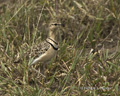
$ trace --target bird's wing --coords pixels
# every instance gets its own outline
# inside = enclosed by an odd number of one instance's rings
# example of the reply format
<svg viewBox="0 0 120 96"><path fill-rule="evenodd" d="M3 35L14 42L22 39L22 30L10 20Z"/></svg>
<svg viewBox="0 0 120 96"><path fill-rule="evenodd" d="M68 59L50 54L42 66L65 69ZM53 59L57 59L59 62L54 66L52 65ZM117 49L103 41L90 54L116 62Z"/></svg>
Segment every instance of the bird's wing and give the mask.
<svg viewBox="0 0 120 96"><path fill-rule="evenodd" d="M23 53L23 56L18 58L18 59L13 62L15 63L19 63L25 59L28 61L32 58L33 60L43 54L50 48L50 44L45 41L42 42L38 43L40 44L34 44L33 46Z"/></svg>
<svg viewBox="0 0 120 96"><path fill-rule="evenodd" d="M26 56L30 56L27 58L33 58L34 59L45 53L50 47L50 44L45 41L43 42L42 42L38 44L31 47L31 48L25 53L29 55Z"/></svg>

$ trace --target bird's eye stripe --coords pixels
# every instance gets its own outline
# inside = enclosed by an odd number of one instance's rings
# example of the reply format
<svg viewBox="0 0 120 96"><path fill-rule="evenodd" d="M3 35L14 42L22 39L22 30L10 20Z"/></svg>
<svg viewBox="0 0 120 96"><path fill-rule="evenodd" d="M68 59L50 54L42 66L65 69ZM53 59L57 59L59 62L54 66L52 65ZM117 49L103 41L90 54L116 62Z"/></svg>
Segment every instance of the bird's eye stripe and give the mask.
<svg viewBox="0 0 120 96"><path fill-rule="evenodd" d="M54 23L56 24L51 24L50 26L54 25L57 26L62 24L58 24Z"/></svg>

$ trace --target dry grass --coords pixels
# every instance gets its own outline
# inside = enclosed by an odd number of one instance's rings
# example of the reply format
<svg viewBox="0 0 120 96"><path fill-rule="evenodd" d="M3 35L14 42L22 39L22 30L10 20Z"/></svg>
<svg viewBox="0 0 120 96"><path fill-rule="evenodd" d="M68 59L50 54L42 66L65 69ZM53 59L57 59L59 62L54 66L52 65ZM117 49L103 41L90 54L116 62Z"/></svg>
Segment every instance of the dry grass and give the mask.
<svg viewBox="0 0 120 96"><path fill-rule="evenodd" d="M119 96L120 94L119 89L120 91L120 47L119 43L120 39L120 4L119 0L81 0L83 1L75 0L58 0L57 3L53 0L4 0L6 1L1 0L0 9L0 95L3 96L60 96L58 95L65 96ZM29 48L35 43L40 42L46 38L47 34L47 27L50 21L54 16L56 12L55 4L57 4L57 17L65 26L62 30L64 33L61 39L60 45L60 49L56 58L49 63L45 71L46 75L46 79L37 73L33 71L28 71L28 62L24 59L21 64L12 62L18 58L16 57L22 56L24 51Z"/></svg>

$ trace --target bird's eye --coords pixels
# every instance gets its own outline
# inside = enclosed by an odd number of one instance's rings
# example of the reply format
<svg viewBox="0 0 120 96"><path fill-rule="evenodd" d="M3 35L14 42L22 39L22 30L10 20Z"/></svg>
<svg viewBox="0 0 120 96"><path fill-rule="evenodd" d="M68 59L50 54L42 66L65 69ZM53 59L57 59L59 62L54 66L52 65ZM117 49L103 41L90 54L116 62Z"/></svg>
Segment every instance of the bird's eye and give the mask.
<svg viewBox="0 0 120 96"><path fill-rule="evenodd" d="M56 26L59 24L54 24Z"/></svg>
<svg viewBox="0 0 120 96"><path fill-rule="evenodd" d="M62 24L53 23L55 24L51 24L50 26L54 25L55 26L61 25Z"/></svg>
<svg viewBox="0 0 120 96"><path fill-rule="evenodd" d="M53 25L57 26L59 24L52 24L49 26L53 26Z"/></svg>

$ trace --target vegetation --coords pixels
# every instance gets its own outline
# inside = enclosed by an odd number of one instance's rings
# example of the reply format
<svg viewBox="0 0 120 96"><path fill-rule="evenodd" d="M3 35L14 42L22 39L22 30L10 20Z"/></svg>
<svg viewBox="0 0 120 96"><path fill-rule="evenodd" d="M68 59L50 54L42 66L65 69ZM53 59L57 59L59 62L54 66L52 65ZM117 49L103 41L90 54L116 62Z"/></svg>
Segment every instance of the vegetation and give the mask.
<svg viewBox="0 0 120 96"><path fill-rule="evenodd" d="M0 96L62 96L119 96L120 94L120 44L120 1L118 0L55 0L1 0L0 3ZM63 32L60 43L60 48L56 58L50 62L45 70L46 78L44 78L39 74L34 71L29 71L28 64L27 60L23 60L22 63L13 63L18 57L22 56L24 51L29 48L35 43L39 43L43 40L45 40L48 33L48 25L51 19L57 18L65 25L62 30Z"/></svg>

